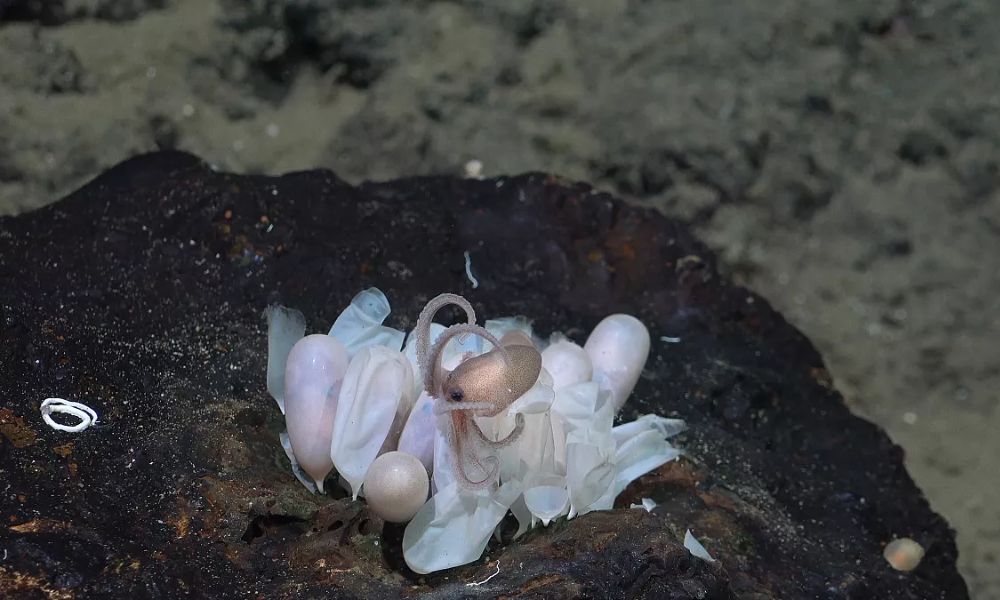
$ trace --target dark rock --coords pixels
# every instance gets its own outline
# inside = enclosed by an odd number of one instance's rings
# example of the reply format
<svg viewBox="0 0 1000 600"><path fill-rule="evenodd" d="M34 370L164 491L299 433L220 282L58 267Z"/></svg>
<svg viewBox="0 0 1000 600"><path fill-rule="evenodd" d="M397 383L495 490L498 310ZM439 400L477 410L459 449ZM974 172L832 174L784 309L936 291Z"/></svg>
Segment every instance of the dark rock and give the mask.
<svg viewBox="0 0 1000 600"><path fill-rule="evenodd" d="M955 569L954 532L934 513L902 467L902 451L877 427L848 413L813 346L756 295L719 279L712 255L679 224L582 186L539 174L483 181L435 177L351 187L329 172L316 171L273 178L217 174L191 155L164 153L136 158L115 167L63 201L33 213L0 220L0 396L4 405L0 442L0 595L13 598L58 595L94 598L476 596L702 598L967 598L965 585ZM628 310L650 325L655 347L625 418L651 411L688 418L692 429L679 440L689 456L643 477L622 494L617 508L535 530L517 542L491 545L479 563L426 577L407 571L400 552L401 529L370 516L363 502L310 494L293 479L278 443L281 415L264 390L266 339L262 310L275 300L305 311L311 331L323 330L358 290L375 284L394 302L390 325L409 329L425 300L444 290L466 294L482 315L526 314L540 333L562 330L580 337L607 313ZM79 434L58 433L43 425L37 406L48 395L80 400L100 412L99 425ZM911 573L894 572L881 556L882 546L896 536L911 536L928 550L924 561ZM691 557L680 544L689 527L720 561L712 564ZM463 251L470 251L479 289L472 288L464 273ZM644 496L660 503L652 513L624 508Z"/></svg>

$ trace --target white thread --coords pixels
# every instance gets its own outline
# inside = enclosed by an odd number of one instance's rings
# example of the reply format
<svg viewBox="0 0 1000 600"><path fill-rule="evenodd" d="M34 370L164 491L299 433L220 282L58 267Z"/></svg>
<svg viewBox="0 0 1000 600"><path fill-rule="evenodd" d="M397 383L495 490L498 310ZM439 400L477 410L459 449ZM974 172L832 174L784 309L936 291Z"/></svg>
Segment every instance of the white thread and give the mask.
<svg viewBox="0 0 1000 600"><path fill-rule="evenodd" d="M466 584L466 587L471 587L480 586L486 583L496 576L500 573L500 562L498 559L496 566L496 572L492 574L485 579L479 582L471 582Z"/></svg>
<svg viewBox="0 0 1000 600"><path fill-rule="evenodd" d="M97 413L89 407L81 403L66 400L61 398L47 398L40 404L40 409L44 422L54 429L72 433L83 431L98 421ZM51 413L62 413L72 415L80 420L79 424L68 426L55 422L51 417Z"/></svg>
<svg viewBox="0 0 1000 600"><path fill-rule="evenodd" d="M660 340L667 343L677 343L681 342L681 337L660 336Z"/></svg>
<svg viewBox="0 0 1000 600"><path fill-rule="evenodd" d="M472 274L471 267L471 257L469 251L464 251L465 264L465 268L466 274L469 280L472 284L473 290L479 287L479 283L476 277Z"/></svg>

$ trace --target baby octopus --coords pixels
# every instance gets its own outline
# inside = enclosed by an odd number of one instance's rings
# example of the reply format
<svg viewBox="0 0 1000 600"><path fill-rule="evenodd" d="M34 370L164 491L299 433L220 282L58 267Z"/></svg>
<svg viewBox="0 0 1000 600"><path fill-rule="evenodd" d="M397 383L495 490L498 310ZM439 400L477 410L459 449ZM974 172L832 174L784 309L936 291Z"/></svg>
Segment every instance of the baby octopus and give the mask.
<svg viewBox="0 0 1000 600"><path fill-rule="evenodd" d="M527 336L520 332L510 332L499 341L484 328L477 325L475 313L470 303L463 297L455 294L441 294L430 301L421 312L415 329L417 358L426 392L435 399L435 413L450 416L449 427L445 434L452 453L456 480L465 489L481 489L491 486L499 476L500 460L496 455L490 453L514 442L520 435L524 426L523 415L517 414L514 431L500 440L490 440L473 418L498 416L537 382L541 368L541 355ZM452 337L469 334L480 336L495 346L491 351L467 359L450 372L441 365L442 352ZM430 327L436 313L448 304L460 306L465 312L469 322L448 327L432 346L430 340ZM481 479L470 474L470 469L485 474Z"/></svg>

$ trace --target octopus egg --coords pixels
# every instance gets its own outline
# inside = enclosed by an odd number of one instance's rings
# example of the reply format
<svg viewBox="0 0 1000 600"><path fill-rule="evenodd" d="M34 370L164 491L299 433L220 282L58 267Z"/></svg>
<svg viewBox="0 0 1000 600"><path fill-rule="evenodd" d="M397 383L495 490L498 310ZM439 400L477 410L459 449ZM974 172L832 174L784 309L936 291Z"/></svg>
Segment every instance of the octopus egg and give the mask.
<svg viewBox="0 0 1000 600"><path fill-rule="evenodd" d="M573 384L590 381L592 377L593 371L590 357L582 347L575 343L566 339L561 339L552 343L541 353L542 359L542 365L553 378L553 388L557 390Z"/></svg>
<svg viewBox="0 0 1000 600"><path fill-rule="evenodd" d="M434 413L434 399L424 391L420 395L408 417L399 439L398 449L419 459L429 473L433 472L435 434L437 425L437 417Z"/></svg>
<svg viewBox="0 0 1000 600"><path fill-rule="evenodd" d="M385 521L397 523L409 522L427 500L429 489L429 480L427 471L419 459L405 452L393 451L381 455L372 463L364 479L363 490L370 509Z"/></svg>
<svg viewBox="0 0 1000 600"><path fill-rule="evenodd" d="M293 453L302 469L316 482L319 491L323 492L323 481L334 465L329 452L340 390L349 362L347 351L341 343L331 336L317 334L307 336L295 343L288 355L284 378L284 404L287 430Z"/></svg>
<svg viewBox="0 0 1000 600"><path fill-rule="evenodd" d="M635 317L624 314L615 314L605 318L597 325L588 338L584 346L585 351L591 358L593 369L593 379L611 392L616 412L621 408L635 387L650 351L650 335L645 325Z"/></svg>

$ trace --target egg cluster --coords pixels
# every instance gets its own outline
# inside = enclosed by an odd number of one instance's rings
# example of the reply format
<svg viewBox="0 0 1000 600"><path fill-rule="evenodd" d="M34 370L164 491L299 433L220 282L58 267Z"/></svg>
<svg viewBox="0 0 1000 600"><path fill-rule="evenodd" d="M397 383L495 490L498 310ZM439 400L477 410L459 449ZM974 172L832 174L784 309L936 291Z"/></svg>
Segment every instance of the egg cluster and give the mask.
<svg viewBox="0 0 1000 600"><path fill-rule="evenodd" d="M513 439L488 458L497 463L496 477L485 486L470 489L456 474L457 463L470 457L456 456L445 399L432 397L421 383L426 380L418 362L416 336L382 325L391 308L383 292L372 288L359 293L337 319L328 334L305 335L305 320L301 312L278 306L268 309L268 389L285 415L287 430L281 440L298 479L312 491L323 492L324 480L334 470L353 497L364 496L371 511L388 521L407 523L403 541L404 558L412 570L426 574L477 560L505 516L511 512L519 523L515 538L536 525L612 507L616 497L633 480L680 455L667 439L685 429L682 421L649 414L615 426L614 419L635 386L650 350L650 334L640 320L618 313L599 322L582 347L559 333L544 342L534 336L528 321L522 318L488 319L484 328L498 340L515 332L541 351L542 368L534 384L497 416L475 416L476 430L491 440ZM441 366L451 369L494 348L481 336L456 336L440 353ZM447 328L433 323L430 338L437 339Z"/></svg>

